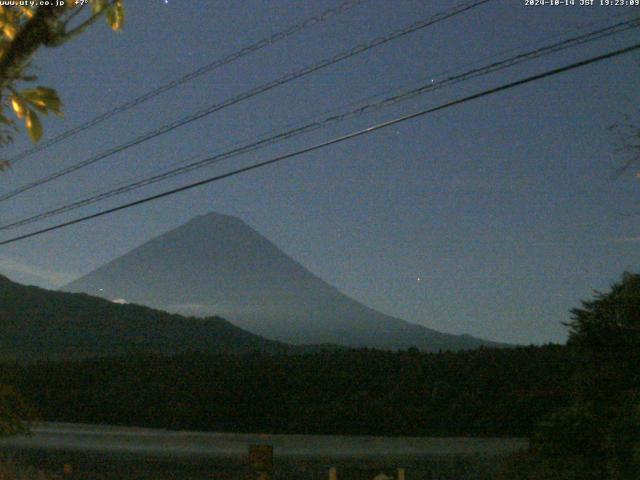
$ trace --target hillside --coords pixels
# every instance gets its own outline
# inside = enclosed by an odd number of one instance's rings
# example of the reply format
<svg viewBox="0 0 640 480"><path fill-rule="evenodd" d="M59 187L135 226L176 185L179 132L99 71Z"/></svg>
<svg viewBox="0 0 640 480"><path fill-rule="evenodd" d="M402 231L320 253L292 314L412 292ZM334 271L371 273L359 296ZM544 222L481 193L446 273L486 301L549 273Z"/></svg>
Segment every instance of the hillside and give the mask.
<svg viewBox="0 0 640 480"><path fill-rule="evenodd" d="M113 300L119 298L168 311L201 316L220 315L242 328L267 338L294 344L330 343L353 347L369 347L391 349L414 347L427 351L472 349L481 346L500 346L496 343L463 335L447 334L380 313L352 299L313 274L240 219L215 213L195 218L183 225L151 240L64 287L66 291L83 292Z"/></svg>
<svg viewBox="0 0 640 480"><path fill-rule="evenodd" d="M33 360L38 359L65 359L107 355L118 355L139 352L169 354L195 350L211 353L238 353L258 351L272 352L286 350L288 346L264 339L241 329L218 317L189 318L152 309L148 307L130 304L122 305L88 295L51 291L31 286L20 285L0 275L0 350L3 359Z"/></svg>

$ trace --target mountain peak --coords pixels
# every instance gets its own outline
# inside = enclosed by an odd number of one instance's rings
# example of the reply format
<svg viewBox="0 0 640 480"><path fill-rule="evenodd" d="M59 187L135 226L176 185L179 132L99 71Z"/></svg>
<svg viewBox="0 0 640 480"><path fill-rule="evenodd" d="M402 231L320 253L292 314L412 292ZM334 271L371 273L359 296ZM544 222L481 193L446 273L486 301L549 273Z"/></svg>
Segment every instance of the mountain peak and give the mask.
<svg viewBox="0 0 640 480"><path fill-rule="evenodd" d="M191 222L198 221L227 221L240 222L245 223L238 217L234 216L213 211L205 214L199 215L190 220Z"/></svg>
<svg viewBox="0 0 640 480"><path fill-rule="evenodd" d="M119 298L168 311L197 316L218 315L245 329L268 338L293 343L332 343L356 347L407 348L413 346L427 350L456 350L494 344L466 336L448 335L380 313L357 302L318 278L239 218L215 212L196 217L183 225L153 239L66 286L65 290L83 292L113 300Z"/></svg>

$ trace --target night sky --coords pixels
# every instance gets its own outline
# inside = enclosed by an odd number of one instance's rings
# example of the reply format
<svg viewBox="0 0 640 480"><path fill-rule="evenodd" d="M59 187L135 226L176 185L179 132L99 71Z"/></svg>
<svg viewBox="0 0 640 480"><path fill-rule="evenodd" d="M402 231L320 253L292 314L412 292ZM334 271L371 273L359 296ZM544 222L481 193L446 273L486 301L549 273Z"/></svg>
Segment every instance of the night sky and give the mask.
<svg viewBox="0 0 640 480"><path fill-rule="evenodd" d="M640 271L640 184L633 168L621 176L614 174L626 158L619 135L608 127L638 113L640 54L633 53L465 104L262 169L58 231L0 247L0 271L15 280L54 289L195 216L213 211L238 216L314 273L352 297L384 313L442 331L518 343L564 342L569 311L596 289L604 290L626 270ZM205 156L345 109L370 96L386 96L564 38L640 14L640 7L526 7L524 0L497 0L219 112L0 204L0 222L6 223L164 169L193 157ZM201 66L342 2L335 0L294 1L290 0L128 0L125 31L114 34L103 22L63 48L39 51L35 61L40 84L56 88L64 102L65 119L45 119L46 139ZM352 10L204 76L24 160L0 178L1 194L195 111L463 2L457 1L367 0ZM1 240L281 154L523 77L638 42L638 29L425 95L331 127L24 228L2 232ZM25 133L3 152L7 158L30 146Z"/></svg>

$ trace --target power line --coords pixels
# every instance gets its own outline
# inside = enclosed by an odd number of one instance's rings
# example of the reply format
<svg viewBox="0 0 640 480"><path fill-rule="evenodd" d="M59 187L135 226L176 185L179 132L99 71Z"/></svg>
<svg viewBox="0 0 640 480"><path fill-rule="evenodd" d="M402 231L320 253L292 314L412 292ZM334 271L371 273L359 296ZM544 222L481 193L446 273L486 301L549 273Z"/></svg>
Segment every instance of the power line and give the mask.
<svg viewBox="0 0 640 480"><path fill-rule="evenodd" d="M266 137L249 144L239 146L203 159L194 161L189 160L188 164L123 185L49 210L23 219L0 225L0 231L22 226L104 200L179 175L246 153L322 128L328 125L380 109L420 95L510 67L531 60L626 31L639 26L638 20L619 22L619 23L519 54L433 83L428 83L419 87L365 105L349 111L333 115L314 122Z"/></svg>
<svg viewBox="0 0 640 480"><path fill-rule="evenodd" d="M315 16L308 18L300 23L296 24L226 56L218 59L167 83L145 93L87 121L63 132L39 144L17 154L8 160L12 165L27 157L44 150L68 138L97 125L118 114L131 109L170 90L226 65L268 46L273 45L312 26L344 13L364 2L366 0L347 0L339 6L329 9Z"/></svg>
<svg viewBox="0 0 640 480"><path fill-rule="evenodd" d="M166 125L160 127L101 153L4 194L0 195L0 202L5 201L20 194L74 172L101 160L162 135L233 105L320 70L389 42L420 30L478 7L494 0L480 0L470 3L465 3L412 24L407 27L395 31L385 36L378 37L367 43L360 45L317 63L289 73L279 78L221 102L210 106Z"/></svg>
<svg viewBox="0 0 640 480"><path fill-rule="evenodd" d="M640 43L565 66L557 68L516 81L506 84L414 113L406 115L314 145L255 164L222 174L211 177L141 199L49 227L1 241L0 245L5 245L63 228L166 197L207 184L211 183L277 163L288 159L318 150L395 125L439 111L474 100L508 90L526 84L608 59L632 52L640 49Z"/></svg>
<svg viewBox="0 0 640 480"><path fill-rule="evenodd" d="M408 85L415 85L427 79L441 78L459 70L459 67L475 66L482 65L484 61L493 60L510 53L517 52L522 48L532 44L539 45L544 40L554 40L567 37L569 32L580 32L583 28L601 24L601 21L592 21L579 24L569 30L563 29L561 34L557 33L552 35L546 34L533 41L522 42L516 47L512 47L487 55L481 56L478 61L468 62L463 65L441 71L434 72L427 76L423 75L420 81L414 80L404 84L402 88L408 88ZM203 158L204 154L199 154L174 162L166 167L156 168L150 173L122 180L106 188L95 189L80 195L76 195L73 199L56 203L51 209L63 208L100 195L106 194L127 186L134 182L143 181L152 176L165 172L167 167L172 169L185 165ZM386 87L385 89L339 106L311 116L311 121L320 118L324 115L332 114L346 108L371 102L387 94L391 90ZM236 141L224 147L232 149L242 145L244 141ZM625 12L610 16L613 19L628 17L628 13ZM280 130L271 128L265 135L274 135ZM261 138L257 136L246 141L256 142ZM635 23L635 27L640 26L640 19L628 23ZM295 121L286 126L288 130L296 125ZM18 217L14 216L11 222L18 221Z"/></svg>

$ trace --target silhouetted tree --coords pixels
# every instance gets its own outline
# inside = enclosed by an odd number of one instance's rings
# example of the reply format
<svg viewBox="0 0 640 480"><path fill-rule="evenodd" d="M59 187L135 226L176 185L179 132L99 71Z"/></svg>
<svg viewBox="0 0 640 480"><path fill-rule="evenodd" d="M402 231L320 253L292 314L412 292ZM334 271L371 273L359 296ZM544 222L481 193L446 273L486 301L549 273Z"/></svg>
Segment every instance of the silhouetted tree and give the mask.
<svg viewBox="0 0 640 480"><path fill-rule="evenodd" d="M27 432L29 428L29 423L33 418L33 414L31 409L27 405L23 399L17 392L14 387L2 384L0 384L0 437L9 435L13 435Z"/></svg>
<svg viewBox="0 0 640 480"><path fill-rule="evenodd" d="M572 320L566 324L570 330L568 346L581 361L571 384L567 386L574 397L574 403L571 407L558 410L539 424L532 438L530 452L513 458L505 467L502 478L527 479L566 479L631 480L640 478L640 275L624 273L620 282L614 283L608 293L596 292L593 300L583 301L581 308L572 309Z"/></svg>
<svg viewBox="0 0 640 480"><path fill-rule="evenodd" d="M0 6L0 147L12 142L14 132L18 131L16 121L3 113L2 109L12 110L16 117L23 121L29 135L34 142L39 141L43 134L43 130L39 115L51 112L62 117L62 104L55 90L49 87L37 86L30 88L22 88L25 83L29 84L37 79L30 70L33 55L42 47L58 47L82 33L99 18L104 16L113 30L120 30L124 22L124 11L123 0L90 0L84 1L67 0L56 5L56 2L15 2L16 5ZM0 170L8 166L7 161L0 161Z"/></svg>
<svg viewBox="0 0 640 480"><path fill-rule="evenodd" d="M31 2L34 5L25 5L30 2L13 2L17 5L0 6L0 147L12 142L14 133L18 131L17 122L4 112L10 109L18 120L23 121L26 129L33 142L39 141L44 133L39 115L46 115L50 112L62 117L62 104L55 89L43 86L24 88L24 84L30 84L38 79L30 70L33 57L41 47L57 47L82 33L100 17L105 17L113 30L120 30L124 22L124 11L123 0L98 0L82 1L69 0L57 4L53 2ZM6 386L0 386L0 434L17 433L27 424L19 422L16 416L22 413L16 391ZM0 159L0 170L6 169L9 165L8 161Z"/></svg>

